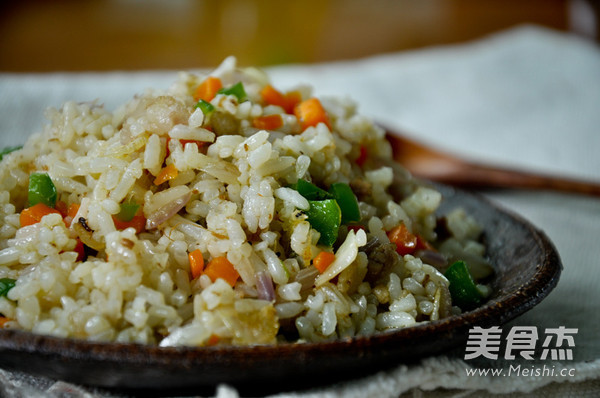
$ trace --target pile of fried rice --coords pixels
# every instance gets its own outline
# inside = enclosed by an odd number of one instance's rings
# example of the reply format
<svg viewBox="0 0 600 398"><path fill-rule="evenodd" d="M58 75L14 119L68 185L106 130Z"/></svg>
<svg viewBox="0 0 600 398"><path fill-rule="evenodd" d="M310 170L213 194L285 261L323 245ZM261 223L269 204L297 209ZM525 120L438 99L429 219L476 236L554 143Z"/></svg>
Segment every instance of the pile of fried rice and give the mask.
<svg viewBox="0 0 600 398"><path fill-rule="evenodd" d="M313 96L309 86L274 87L262 70L237 67L235 58L228 58L211 74L182 73L168 90L149 90L112 112L97 103L66 102L61 109L49 109L43 131L32 135L22 147L4 155L0 165L0 281L4 281L4 294L0 294L0 326L62 337L171 346L243 345L322 341L375 333L436 320L461 312L452 302L444 269L452 257L483 258L485 248L477 240L482 230L462 209L440 217L435 213L442 199L439 191L418 182L392 161L391 149L383 130L358 112L351 100ZM31 176L43 176L35 201L43 201L33 209ZM346 197L336 196L332 186L345 188Z"/></svg>

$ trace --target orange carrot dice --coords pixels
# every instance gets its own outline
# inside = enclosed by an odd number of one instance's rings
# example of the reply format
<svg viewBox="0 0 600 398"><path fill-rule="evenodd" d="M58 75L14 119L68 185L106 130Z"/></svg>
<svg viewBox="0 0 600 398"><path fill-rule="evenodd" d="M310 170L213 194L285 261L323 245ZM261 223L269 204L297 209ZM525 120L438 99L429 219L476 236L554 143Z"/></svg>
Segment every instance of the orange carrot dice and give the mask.
<svg viewBox="0 0 600 398"><path fill-rule="evenodd" d="M212 259L207 265L204 272L207 276L208 275L213 282L220 278L226 281L229 285L234 286L236 282L239 277L239 274L231 262L229 262L226 256L220 256Z"/></svg>
<svg viewBox="0 0 600 398"><path fill-rule="evenodd" d="M328 116L320 101L314 97L301 102L294 108L294 113L298 119L303 131L307 128L316 126L320 123L326 124L328 128L331 128Z"/></svg>
<svg viewBox="0 0 600 398"><path fill-rule="evenodd" d="M198 248L188 254L190 265L190 269L193 280L194 279L198 278L202 273L204 269L204 259L202 253Z"/></svg>
<svg viewBox="0 0 600 398"><path fill-rule="evenodd" d="M159 185L163 183L172 179L176 178L178 174L178 171L174 164L170 164L161 169L154 181L154 185Z"/></svg>
<svg viewBox="0 0 600 398"><path fill-rule="evenodd" d="M25 209L20 213L20 223L22 227L35 224L41 221L44 216L53 213L60 214L59 211L44 204L40 202L40 203Z"/></svg>
<svg viewBox="0 0 600 398"><path fill-rule="evenodd" d="M216 95L219 90L223 87L220 79L216 77L209 76L198 86L194 94L194 98L197 102L201 99L205 101L210 102Z"/></svg>
<svg viewBox="0 0 600 398"><path fill-rule="evenodd" d="M323 273L335 259L336 258L334 254L332 253L323 251L318 254L313 260L313 264L317 270L321 273Z"/></svg>
<svg viewBox="0 0 600 398"><path fill-rule="evenodd" d="M263 130L275 130L283 126L283 120L280 114L271 114L273 115L268 115L255 118L253 121L253 127Z"/></svg>
<svg viewBox="0 0 600 398"><path fill-rule="evenodd" d="M389 240L396 245L396 251L401 255L411 254L415 252L417 247L417 236L411 233L405 225L406 224L402 223L395 227L387 233Z"/></svg>

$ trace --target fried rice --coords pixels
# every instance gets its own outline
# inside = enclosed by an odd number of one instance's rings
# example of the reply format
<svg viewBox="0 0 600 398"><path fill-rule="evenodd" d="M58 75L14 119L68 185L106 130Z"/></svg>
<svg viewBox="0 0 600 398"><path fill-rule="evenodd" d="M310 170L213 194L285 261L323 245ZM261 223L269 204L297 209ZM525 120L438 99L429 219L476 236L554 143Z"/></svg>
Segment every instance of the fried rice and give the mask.
<svg viewBox="0 0 600 398"><path fill-rule="evenodd" d="M21 329L41 334L92 340L144 344L205 346L219 344L244 345L290 342L315 342L376 333L440 319L462 311L452 301L445 270L451 260L467 257L484 266L482 276L489 274L478 224L460 208L442 217L435 213L443 198L436 189L415 180L394 161L384 130L357 112L357 104L347 99L316 97L309 86L275 88L260 69L238 67L232 56L209 74L182 72L170 88L148 90L112 112L96 102L82 103L69 102L45 113L49 123L21 147L4 155L0 168L0 327Z"/></svg>

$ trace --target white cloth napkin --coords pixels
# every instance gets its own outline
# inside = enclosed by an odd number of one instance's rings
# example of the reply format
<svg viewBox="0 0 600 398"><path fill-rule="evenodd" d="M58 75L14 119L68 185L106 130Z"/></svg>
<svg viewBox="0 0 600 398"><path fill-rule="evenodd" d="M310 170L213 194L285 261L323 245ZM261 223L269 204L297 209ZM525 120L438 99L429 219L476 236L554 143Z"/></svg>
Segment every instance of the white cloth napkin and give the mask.
<svg viewBox="0 0 600 398"><path fill-rule="evenodd" d="M268 69L274 84L284 90L300 82L312 85L318 95L346 95L358 102L360 112L434 146L479 161L600 181L600 107L600 47L573 36L533 26L523 26L467 44L378 56L356 61L309 65L288 65ZM503 393L518 396L535 391L539 396L600 395L600 326L598 290L600 283L600 199L575 195L519 190L485 192L492 200L528 219L547 234L557 247L564 264L564 270L558 286L541 304L502 328L505 334L514 326L535 326L541 335L546 328L577 328L572 360L542 362L551 368L572 370L570 376L468 376L465 369L507 369L511 366L533 367L530 361L522 359L508 360L500 353L499 361L481 360L464 360L465 346L445 355L425 359L417 365L405 365L357 380L312 390L277 394L279 398L389 397L430 395L443 397L456 396L479 396L491 393ZM167 87L175 78L175 71L137 73L29 74L0 74L0 145L14 145L23 135L39 130L43 122L43 110L48 106L58 107L66 100L86 101L96 99L113 109L147 87ZM0 370L0 395L54 397L68 393L74 396L102 396L106 393L68 384ZM238 397L238 391L222 385L215 393L220 398Z"/></svg>

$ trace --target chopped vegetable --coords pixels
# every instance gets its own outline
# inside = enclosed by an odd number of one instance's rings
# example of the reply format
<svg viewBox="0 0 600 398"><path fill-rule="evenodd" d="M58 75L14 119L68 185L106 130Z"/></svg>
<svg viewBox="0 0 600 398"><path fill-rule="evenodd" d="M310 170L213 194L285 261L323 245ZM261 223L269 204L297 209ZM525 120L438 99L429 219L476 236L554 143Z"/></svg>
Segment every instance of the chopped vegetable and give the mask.
<svg viewBox="0 0 600 398"><path fill-rule="evenodd" d="M435 247L424 238L420 235L416 235L417 238L416 247L417 250L425 250L436 251Z"/></svg>
<svg viewBox="0 0 600 398"><path fill-rule="evenodd" d="M340 207L342 214L341 224L346 224L350 222L359 222L361 217L357 199L349 185L345 183L333 183L330 188L329 191L334 197Z"/></svg>
<svg viewBox="0 0 600 398"><path fill-rule="evenodd" d="M94 237L94 232L89 226L86 219L83 217L79 217L71 226L73 230L79 239L88 247L94 250L99 251L104 250L105 246L104 240L99 240ZM113 215L113 222L116 218Z"/></svg>
<svg viewBox="0 0 600 398"><path fill-rule="evenodd" d="M57 201L54 207L57 211L59 211L62 217L65 218L68 214L68 208L65 202L63 201Z"/></svg>
<svg viewBox="0 0 600 398"><path fill-rule="evenodd" d="M138 234L144 231L145 226L147 221L143 214L142 210L138 209L135 215L128 221L126 221L119 219L118 215L112 217L116 230L123 230L130 227L134 228Z"/></svg>
<svg viewBox="0 0 600 398"><path fill-rule="evenodd" d="M323 273L335 259L335 254L328 252L323 251L318 254L313 260L313 266L321 273Z"/></svg>
<svg viewBox="0 0 600 398"><path fill-rule="evenodd" d="M387 233L390 242L396 244L396 250L399 254L403 256L407 254L412 254L416 251L417 247L417 236L411 233L403 222Z"/></svg>
<svg viewBox="0 0 600 398"><path fill-rule="evenodd" d="M35 224L40 222L44 216L48 215L53 213L60 214L60 212L50 207L43 203L39 203L35 205L25 209L20 213L20 223L22 227Z"/></svg>
<svg viewBox="0 0 600 398"><path fill-rule="evenodd" d="M360 213L357 200L351 189L347 184L341 183L332 184L329 192L328 192L305 180L298 180L298 182L291 187L296 190L309 201L310 209L304 212L308 215L308 220L312 228L320 232L321 236L319 243L329 246L333 245L337 239L340 224L358 221L360 220Z"/></svg>
<svg viewBox="0 0 600 398"><path fill-rule="evenodd" d="M32 206L42 202L49 207L53 208L55 206L57 199L57 194L56 187L47 173L32 173L29 178L29 184L28 195L29 205Z"/></svg>
<svg viewBox="0 0 600 398"><path fill-rule="evenodd" d="M341 211L336 199L328 199L319 201L309 200L310 208L305 212L308 217L308 221L313 229L317 230L320 234L319 243L328 246L332 246L336 242L341 222Z"/></svg>
<svg viewBox="0 0 600 398"><path fill-rule="evenodd" d="M204 272L207 276L208 275L213 282L220 278L226 281L229 285L234 286L239 277L239 274L232 264L229 261L226 256L220 256L212 259L207 265Z"/></svg>
<svg viewBox="0 0 600 398"><path fill-rule="evenodd" d="M204 100L200 99L195 106L195 108L200 108L203 114L207 116L211 114L215 111L215 108L211 103Z"/></svg>
<svg viewBox="0 0 600 398"><path fill-rule="evenodd" d="M222 83L220 79L216 77L209 76L198 86L195 92L194 97L196 101L202 100L207 102L211 101L222 87Z"/></svg>
<svg viewBox="0 0 600 398"><path fill-rule="evenodd" d="M178 198L164 205L157 210L147 218L145 228L149 230L156 228L179 212L188 202L191 198L193 192L189 191Z"/></svg>
<svg viewBox="0 0 600 398"><path fill-rule="evenodd" d="M300 92L298 91L290 91L285 94L285 97L286 105L284 108L287 114L294 114L294 110L298 104L302 101L302 97Z"/></svg>
<svg viewBox="0 0 600 398"><path fill-rule="evenodd" d="M256 286L258 294L258 298L262 300L273 301L276 299L275 290L274 291L273 281L271 275L266 271L259 271L256 275Z"/></svg>
<svg viewBox="0 0 600 398"><path fill-rule="evenodd" d="M177 177L178 173L178 171L174 164L170 164L161 169L154 181L154 185L159 185L165 182L173 179Z"/></svg>
<svg viewBox="0 0 600 398"><path fill-rule="evenodd" d="M323 122L327 127L331 129L329 118L319 99L313 97L307 100L300 102L294 109L294 113L297 117L303 131L309 127L314 127Z"/></svg>
<svg viewBox="0 0 600 398"><path fill-rule="evenodd" d="M466 263L463 261L457 261L448 268L444 274L449 281L449 290L454 304L464 310L472 309L483 301L484 297L483 295L477 287L470 273Z"/></svg>
<svg viewBox="0 0 600 398"><path fill-rule="evenodd" d="M78 210L79 212L80 205L76 203L73 203L68 207L67 214L63 219L64 222L67 227L70 227L73 220L77 214Z"/></svg>
<svg viewBox="0 0 600 398"><path fill-rule="evenodd" d="M0 151L0 162L3 158L3 156L20 149L22 149L23 146L14 146L10 147L6 147L1 150Z"/></svg>
<svg viewBox="0 0 600 398"><path fill-rule="evenodd" d="M269 84L265 85L260 93L262 98L264 102L270 105L278 106L284 109L286 109L287 102L284 95L279 91Z"/></svg>
<svg viewBox="0 0 600 398"><path fill-rule="evenodd" d="M2 316L0 316L0 329L3 328L4 328L5 324L11 320L10 318Z"/></svg>
<svg viewBox="0 0 600 398"><path fill-rule="evenodd" d="M278 106L284 109L287 114L293 114L295 106L301 101L301 94L297 91L293 91L283 94L274 88L270 85L266 85L260 92L262 98L264 102L270 105Z"/></svg>
<svg viewBox="0 0 600 398"><path fill-rule="evenodd" d="M140 208L140 205L133 201L128 201L120 204L120 212L115 216L121 221L128 222L132 220Z"/></svg>
<svg viewBox="0 0 600 398"><path fill-rule="evenodd" d="M190 269L193 280L194 279L198 278L202 273L204 269L204 260L203 255L200 249L196 249L188 254L190 265Z"/></svg>
<svg viewBox="0 0 600 398"><path fill-rule="evenodd" d="M366 161L368 156L368 152L366 147L364 145L360 145L360 150L358 158L356 160L356 164L361 167L363 166Z"/></svg>
<svg viewBox="0 0 600 398"><path fill-rule="evenodd" d="M72 250L78 254L76 261L78 261L79 262L84 260L86 256L85 251L85 247L83 243L80 239L77 239L77 242L75 248Z"/></svg>
<svg viewBox="0 0 600 398"><path fill-rule="evenodd" d="M6 297L9 291L14 287L16 283L16 279L6 278L1 278L0 281L0 297L3 297L2 296Z"/></svg>
<svg viewBox="0 0 600 398"><path fill-rule="evenodd" d="M253 127L263 130L275 130L283 126L283 120L280 114L271 114L273 115L268 115L255 118L253 121Z"/></svg>
<svg viewBox="0 0 600 398"><path fill-rule="evenodd" d="M238 82L232 86L218 90L218 93L227 95L231 95L235 96L240 103L246 101L247 99L247 95L243 86L242 82Z"/></svg>
<svg viewBox="0 0 600 398"><path fill-rule="evenodd" d="M334 199L334 195L328 192L305 180L300 179L297 183L291 187L296 190L304 197L308 200L317 200Z"/></svg>
<svg viewBox="0 0 600 398"><path fill-rule="evenodd" d="M215 334L211 334L206 343L207 346L213 346L219 343L220 339L220 337L219 336Z"/></svg>

